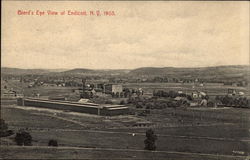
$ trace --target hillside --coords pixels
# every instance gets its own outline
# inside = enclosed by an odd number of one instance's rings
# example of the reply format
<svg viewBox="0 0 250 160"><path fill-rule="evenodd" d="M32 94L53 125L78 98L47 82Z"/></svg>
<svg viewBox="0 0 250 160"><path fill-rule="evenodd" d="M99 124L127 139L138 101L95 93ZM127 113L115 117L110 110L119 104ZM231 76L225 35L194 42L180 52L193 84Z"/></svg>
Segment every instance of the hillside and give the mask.
<svg viewBox="0 0 250 160"><path fill-rule="evenodd" d="M1 73L4 74L20 75L29 74L45 74L57 72L62 72L66 70L64 69L25 69L15 68L5 67L1 67Z"/></svg>
<svg viewBox="0 0 250 160"><path fill-rule="evenodd" d="M90 69L77 68L76 69L68 70L61 73L70 74L78 74L91 73L95 71Z"/></svg>
<svg viewBox="0 0 250 160"><path fill-rule="evenodd" d="M129 72L128 70L122 70L124 69L119 70L115 70L114 68L114 70L110 69L106 70L94 70L81 68L78 68L74 69L58 73L59 74L71 74L86 75L118 75L125 74Z"/></svg>
<svg viewBox="0 0 250 160"><path fill-rule="evenodd" d="M49 70L41 69L23 69L15 68L1 67L1 74L11 74L15 75L28 74L43 74L51 72Z"/></svg>
<svg viewBox="0 0 250 160"><path fill-rule="evenodd" d="M96 75L100 76L105 75L130 76L133 77L144 76L148 77L163 76L178 78L191 78L214 79L212 78L220 79L235 78L240 79L245 78L250 79L250 65L236 65L234 66L224 66L210 67L188 68L183 68L165 67L161 68L153 67L145 67L132 70L121 69L119 70L109 69L103 70L105 69L95 70L82 68L78 68L70 70L60 69L25 69L1 67L1 73L4 74L22 75L27 74L38 74L61 75Z"/></svg>
<svg viewBox="0 0 250 160"><path fill-rule="evenodd" d="M150 67L139 68L134 70L131 70L129 74L132 76L160 76L179 77L194 77L207 78L211 78L215 77L217 78L221 78L244 77L249 77L250 73L250 66L244 65L241 66L239 65L235 66L224 66L210 67L190 68L180 68L166 67L162 68Z"/></svg>
<svg viewBox="0 0 250 160"><path fill-rule="evenodd" d="M37 74L62 75L75 75L73 74L82 75L118 75L125 74L129 72L129 70L123 69L113 69L115 70L110 69L100 70L102 69L96 70L82 68L78 68L69 70L65 69L23 69L17 68L1 67L1 74L7 74L18 75L33 74Z"/></svg>

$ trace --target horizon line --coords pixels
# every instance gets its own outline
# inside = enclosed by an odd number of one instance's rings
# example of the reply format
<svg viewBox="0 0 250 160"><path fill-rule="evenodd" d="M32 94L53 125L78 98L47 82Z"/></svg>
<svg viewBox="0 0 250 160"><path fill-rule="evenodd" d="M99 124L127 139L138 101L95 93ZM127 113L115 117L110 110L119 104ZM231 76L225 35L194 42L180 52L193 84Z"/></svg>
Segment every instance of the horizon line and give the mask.
<svg viewBox="0 0 250 160"><path fill-rule="evenodd" d="M4 68L21 69L27 70L31 69L40 70L38 69L43 70L69 70L80 69L97 70L131 70L143 68L191 68L189 69L194 68L206 68L219 67L240 66L250 66L250 64L239 64L235 65L222 65L206 66L190 67L181 67L165 66L159 67L149 66L134 68L127 69L123 68L117 69L103 69L105 68L101 69L97 69L85 68L78 68L80 67L72 68L23 68L15 67L1 66L1 69Z"/></svg>

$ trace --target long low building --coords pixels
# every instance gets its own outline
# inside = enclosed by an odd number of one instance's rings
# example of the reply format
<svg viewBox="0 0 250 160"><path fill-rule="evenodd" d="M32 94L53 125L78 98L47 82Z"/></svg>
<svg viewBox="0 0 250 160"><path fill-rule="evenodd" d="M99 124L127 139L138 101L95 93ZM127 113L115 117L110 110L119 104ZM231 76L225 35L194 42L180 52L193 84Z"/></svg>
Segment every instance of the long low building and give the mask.
<svg viewBox="0 0 250 160"><path fill-rule="evenodd" d="M80 103L67 101L51 100L44 99L28 98L18 98L17 101L17 105L22 106L28 106L45 108L54 109L65 110L75 112L87 113L92 114L108 116L118 115L127 114L129 113L129 108L123 105L112 105L89 103Z"/></svg>

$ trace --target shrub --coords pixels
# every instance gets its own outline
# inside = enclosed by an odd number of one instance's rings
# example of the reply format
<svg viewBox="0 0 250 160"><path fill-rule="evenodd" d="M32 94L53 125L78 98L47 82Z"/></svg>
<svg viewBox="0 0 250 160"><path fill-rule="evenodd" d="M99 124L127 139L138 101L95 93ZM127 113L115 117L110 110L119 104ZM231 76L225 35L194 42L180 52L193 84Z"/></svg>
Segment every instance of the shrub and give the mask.
<svg viewBox="0 0 250 160"><path fill-rule="evenodd" d="M193 100L192 96L188 95L187 94L187 98L190 102L191 101Z"/></svg>
<svg viewBox="0 0 250 160"><path fill-rule="evenodd" d="M214 107L215 105L215 103L211 101L209 101L207 105L209 107Z"/></svg>
<svg viewBox="0 0 250 160"><path fill-rule="evenodd" d="M128 103L133 104L136 102L134 98L132 97L131 96L128 100Z"/></svg>
<svg viewBox="0 0 250 160"><path fill-rule="evenodd" d="M143 103L141 102L139 102L136 104L136 108L143 108Z"/></svg>
<svg viewBox="0 0 250 160"><path fill-rule="evenodd" d="M104 102L106 103L104 104L112 104L114 103L110 100L108 100Z"/></svg>
<svg viewBox="0 0 250 160"><path fill-rule="evenodd" d="M162 107L165 108L169 107L168 106L167 102L163 102L165 103L162 103Z"/></svg>
<svg viewBox="0 0 250 160"><path fill-rule="evenodd" d="M174 108L179 107L179 106L178 102L174 101L170 101L167 103L168 107L170 107Z"/></svg>
<svg viewBox="0 0 250 160"><path fill-rule="evenodd" d="M124 99L123 101L122 99L120 102L120 105L124 105L125 103Z"/></svg>
<svg viewBox="0 0 250 160"><path fill-rule="evenodd" d="M53 140L49 140L48 145L49 146L56 146L54 147L58 146L58 145L57 141L52 139Z"/></svg>
<svg viewBox="0 0 250 160"><path fill-rule="evenodd" d="M178 95L178 93L174 91L169 91L169 97L174 98L176 98Z"/></svg>
<svg viewBox="0 0 250 160"><path fill-rule="evenodd" d="M156 148L155 141L157 140L157 136L155 135L153 130L152 129L148 129L146 132L146 139L144 140L145 148L143 149L150 150L155 150Z"/></svg>
<svg viewBox="0 0 250 160"><path fill-rule="evenodd" d="M0 137L5 137L10 136L14 134L12 130L8 130L8 126L6 122L5 124L5 121L2 119L0 119Z"/></svg>
<svg viewBox="0 0 250 160"><path fill-rule="evenodd" d="M21 130L17 133L16 132L15 140L16 144L22 146L22 145L27 146L31 146L32 144L32 137L28 132Z"/></svg>
<svg viewBox="0 0 250 160"><path fill-rule="evenodd" d="M7 130L8 128L8 126L3 119L0 119L0 132L3 132Z"/></svg>
<svg viewBox="0 0 250 160"><path fill-rule="evenodd" d="M146 103L146 109L153 109L153 104L151 102L147 102L149 103Z"/></svg>

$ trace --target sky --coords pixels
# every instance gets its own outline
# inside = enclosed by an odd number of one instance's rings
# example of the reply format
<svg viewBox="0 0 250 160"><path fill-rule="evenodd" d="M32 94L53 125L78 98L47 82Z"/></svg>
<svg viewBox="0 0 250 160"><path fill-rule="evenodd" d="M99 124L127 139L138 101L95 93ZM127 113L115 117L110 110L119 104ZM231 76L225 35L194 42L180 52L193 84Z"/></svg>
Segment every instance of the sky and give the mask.
<svg viewBox="0 0 250 160"><path fill-rule="evenodd" d="M230 1L170 1L144 2L140 1L132 2L111 2L106 1L102 2L58 1L2 1L2 33L1 63L3 67L52 69L65 68L69 69L76 68L103 69L130 69L142 67L200 67L226 65L249 65L249 1L240 2ZM86 11L87 15L91 11L100 11L101 16L66 15L47 15L47 10L55 11L59 13L70 10L73 11ZM23 11L33 11L34 15L18 15L18 10ZM104 11L112 11L116 14L113 16L107 16L103 15ZM36 15L36 10L41 11L45 11L45 15Z"/></svg>

